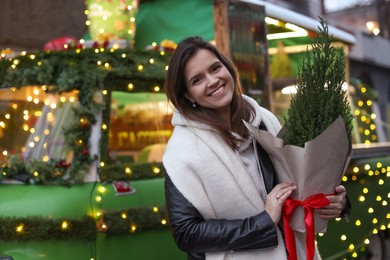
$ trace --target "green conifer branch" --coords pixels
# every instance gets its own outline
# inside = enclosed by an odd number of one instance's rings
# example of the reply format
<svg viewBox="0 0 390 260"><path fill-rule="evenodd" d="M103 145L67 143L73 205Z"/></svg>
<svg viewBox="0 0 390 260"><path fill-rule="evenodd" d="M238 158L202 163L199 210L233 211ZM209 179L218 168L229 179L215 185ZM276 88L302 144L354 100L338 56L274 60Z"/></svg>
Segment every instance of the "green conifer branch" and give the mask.
<svg viewBox="0 0 390 260"><path fill-rule="evenodd" d="M353 117L346 93L341 87L345 81L345 55L343 49L337 49L331 45L333 38L329 36L328 27L321 17L320 20L319 32L312 46L312 51L307 50L303 60L302 67L298 69L297 88L296 94L293 94L290 106L288 112L288 118L285 118L285 123L287 130L285 137L286 144L296 145L303 147L305 143L315 138L321 133L335 120L340 116L343 118L349 139L351 142L352 122Z"/></svg>

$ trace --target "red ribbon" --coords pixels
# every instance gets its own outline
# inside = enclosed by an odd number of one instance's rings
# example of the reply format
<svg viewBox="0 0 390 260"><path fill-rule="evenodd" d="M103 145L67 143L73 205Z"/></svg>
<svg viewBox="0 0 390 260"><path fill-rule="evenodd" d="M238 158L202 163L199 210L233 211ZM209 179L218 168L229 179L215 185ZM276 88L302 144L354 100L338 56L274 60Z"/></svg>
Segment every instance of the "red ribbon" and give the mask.
<svg viewBox="0 0 390 260"><path fill-rule="evenodd" d="M320 208L330 204L330 202L324 193L319 193L310 197L303 201L292 199L290 198L286 200L283 206L283 220L287 251L289 256L288 259L291 260L297 260L297 254L296 249L295 236L293 231L289 223L292 217L292 215L296 207L303 206L305 216L304 220L306 228L306 260L312 260L314 256L315 231L313 209Z"/></svg>

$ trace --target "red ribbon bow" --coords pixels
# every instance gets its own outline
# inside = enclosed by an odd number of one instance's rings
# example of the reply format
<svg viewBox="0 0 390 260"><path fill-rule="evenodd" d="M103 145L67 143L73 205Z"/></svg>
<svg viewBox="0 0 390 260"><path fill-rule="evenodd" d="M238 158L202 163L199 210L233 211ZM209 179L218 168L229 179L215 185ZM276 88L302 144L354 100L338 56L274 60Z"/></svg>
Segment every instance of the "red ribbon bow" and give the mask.
<svg viewBox="0 0 390 260"><path fill-rule="evenodd" d="M310 197L303 201L288 198L283 205L283 220L287 251L289 256L289 260L297 260L297 256L295 238L294 233L289 223L292 217L292 215L296 207L303 206L305 216L304 220L306 229L306 259L313 259L314 255L315 231L313 209L320 208L324 206L329 205L330 202L324 193L319 193Z"/></svg>

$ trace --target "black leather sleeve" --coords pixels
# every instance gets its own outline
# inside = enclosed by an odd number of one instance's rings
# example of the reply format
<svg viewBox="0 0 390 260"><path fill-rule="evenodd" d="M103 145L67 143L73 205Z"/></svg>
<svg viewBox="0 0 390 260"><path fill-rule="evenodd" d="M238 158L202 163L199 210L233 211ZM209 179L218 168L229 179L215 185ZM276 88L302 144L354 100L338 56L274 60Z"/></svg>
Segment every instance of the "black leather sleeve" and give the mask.
<svg viewBox="0 0 390 260"><path fill-rule="evenodd" d="M344 220L349 221L349 217L351 213L352 209L352 206L348 196L347 194L346 199L346 204L342 211L340 215L340 217L346 219Z"/></svg>
<svg viewBox="0 0 390 260"><path fill-rule="evenodd" d="M179 248L184 251L189 252L200 252L223 251L233 250L234 251L249 250L276 247L278 243L276 229L274 224L267 212L263 212L258 215L242 219L233 220L219 219L204 220L198 211L176 188L170 178L166 175L165 183L166 203L171 230L174 238Z"/></svg>

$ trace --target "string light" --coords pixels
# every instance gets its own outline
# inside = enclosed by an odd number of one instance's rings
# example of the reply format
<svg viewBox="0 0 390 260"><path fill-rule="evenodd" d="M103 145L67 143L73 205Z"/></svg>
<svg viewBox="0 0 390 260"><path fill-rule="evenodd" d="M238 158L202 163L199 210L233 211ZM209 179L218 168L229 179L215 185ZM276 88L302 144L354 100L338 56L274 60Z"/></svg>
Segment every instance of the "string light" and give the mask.
<svg viewBox="0 0 390 260"><path fill-rule="evenodd" d="M135 224L132 224L130 227L130 231L133 233L136 231L137 227Z"/></svg>
<svg viewBox="0 0 390 260"><path fill-rule="evenodd" d="M63 221L61 225L61 228L64 230L68 229L68 225L69 226L67 221Z"/></svg>
<svg viewBox="0 0 390 260"><path fill-rule="evenodd" d="M159 174L160 173L160 169L157 167L153 167L153 171L155 174Z"/></svg>
<svg viewBox="0 0 390 260"><path fill-rule="evenodd" d="M20 233L24 231L24 224L21 224L16 227L16 232Z"/></svg>

